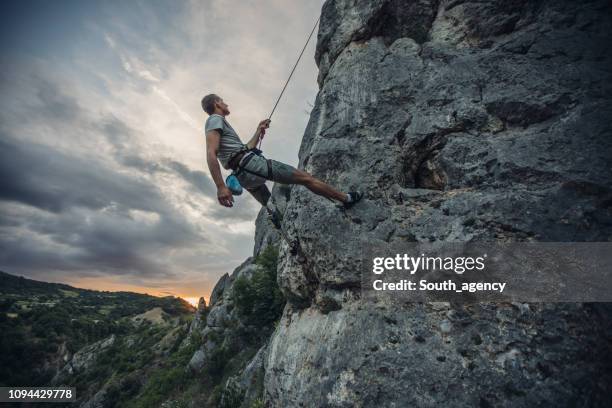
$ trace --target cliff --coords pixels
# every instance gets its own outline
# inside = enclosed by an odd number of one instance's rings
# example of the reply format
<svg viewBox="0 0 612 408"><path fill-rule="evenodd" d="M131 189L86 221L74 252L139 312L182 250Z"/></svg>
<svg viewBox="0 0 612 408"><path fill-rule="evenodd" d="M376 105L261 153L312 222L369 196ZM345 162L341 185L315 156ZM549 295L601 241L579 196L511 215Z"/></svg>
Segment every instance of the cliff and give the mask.
<svg viewBox="0 0 612 408"><path fill-rule="evenodd" d="M281 320L252 363L263 376L263 396L269 407L515 406L609 406L612 381L610 338L612 314L607 304L488 304L411 303L400 306L361 300L359 263L363 243L455 241L609 241L612 236L612 184L610 166L612 155L612 58L608 50L612 40L612 14L608 1L471 1L329 0L323 6L316 53L320 88L299 152L299 167L344 190L365 190L365 200L346 213L302 187L274 191L284 213L284 229L303 247L304 259L292 256L284 242L258 218L255 254L271 242L280 244L278 283L287 300ZM227 276L216 287L207 321L211 332L219 316L231 315L219 293L232 293Z"/></svg>

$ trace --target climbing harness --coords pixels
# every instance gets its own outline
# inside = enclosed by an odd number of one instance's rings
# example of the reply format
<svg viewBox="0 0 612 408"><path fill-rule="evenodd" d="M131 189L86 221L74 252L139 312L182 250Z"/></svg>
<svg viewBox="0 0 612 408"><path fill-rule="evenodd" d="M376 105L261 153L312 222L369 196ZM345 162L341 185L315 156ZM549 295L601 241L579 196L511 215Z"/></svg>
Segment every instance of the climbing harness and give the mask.
<svg viewBox="0 0 612 408"><path fill-rule="evenodd" d="M233 171L232 174L236 177L243 172L245 172L268 180L272 180L272 163L270 159L266 159L267 170L267 174L262 174L258 172L253 171L246 168L247 164L256 156L261 156L263 158L262 151L256 148L244 150L236 154L237 157L230 159L230 167Z"/></svg>

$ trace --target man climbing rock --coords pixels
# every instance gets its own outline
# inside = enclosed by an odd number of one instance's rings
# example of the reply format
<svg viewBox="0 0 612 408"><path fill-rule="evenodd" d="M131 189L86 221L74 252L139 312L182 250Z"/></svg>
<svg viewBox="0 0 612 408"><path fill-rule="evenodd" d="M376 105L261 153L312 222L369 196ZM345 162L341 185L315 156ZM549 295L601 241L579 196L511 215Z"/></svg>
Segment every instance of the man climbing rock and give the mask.
<svg viewBox="0 0 612 408"><path fill-rule="evenodd" d="M238 135L227 121L226 116L230 114L229 107L220 97L214 94L208 94L202 100L202 108L209 116L205 125L207 149L207 160L211 175L217 187L217 196L220 204L227 207L233 207L233 194L222 179L219 160L224 168L233 170L241 185L254 196L256 200L266 207L276 227L280 227L280 220L276 211L269 201L270 193L265 183L268 180L284 184L297 184L305 186L314 193L339 202L339 206L343 208L350 208L362 198L363 194L359 192L341 192L306 172L274 160L266 159L256 147L258 142L270 124L270 120L264 120L260 122L253 136L247 144L243 144Z"/></svg>

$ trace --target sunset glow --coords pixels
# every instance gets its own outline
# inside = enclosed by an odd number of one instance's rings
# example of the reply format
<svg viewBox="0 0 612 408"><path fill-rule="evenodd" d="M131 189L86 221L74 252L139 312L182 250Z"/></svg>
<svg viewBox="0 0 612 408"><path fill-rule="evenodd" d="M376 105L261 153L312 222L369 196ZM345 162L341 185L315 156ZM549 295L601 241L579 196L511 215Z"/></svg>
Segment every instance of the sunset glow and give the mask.
<svg viewBox="0 0 612 408"><path fill-rule="evenodd" d="M196 308L198 306L199 298L200 297L181 297Z"/></svg>

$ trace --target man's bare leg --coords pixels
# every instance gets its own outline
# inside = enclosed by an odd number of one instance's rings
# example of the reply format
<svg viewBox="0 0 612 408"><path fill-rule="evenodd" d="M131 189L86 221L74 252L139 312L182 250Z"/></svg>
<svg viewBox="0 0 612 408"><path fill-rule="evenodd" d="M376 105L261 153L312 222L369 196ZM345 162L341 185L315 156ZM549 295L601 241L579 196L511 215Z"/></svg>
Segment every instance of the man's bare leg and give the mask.
<svg viewBox="0 0 612 408"><path fill-rule="evenodd" d="M347 194L339 191L333 188L333 187L314 177L308 173L301 170L296 170L293 175L293 178L296 184L299 184L304 186L313 192L319 195L345 203L348 199Z"/></svg>

